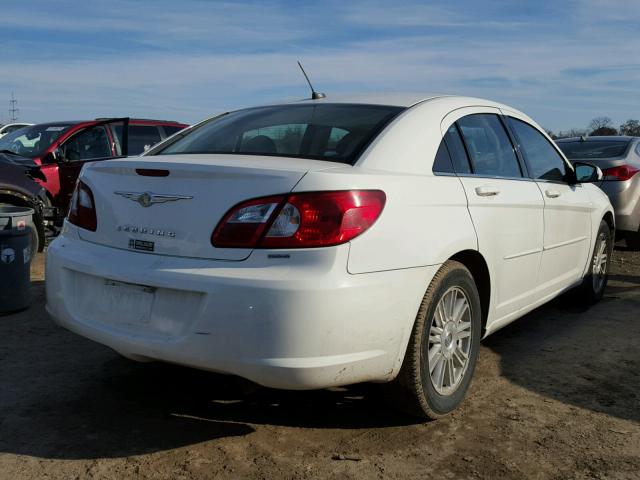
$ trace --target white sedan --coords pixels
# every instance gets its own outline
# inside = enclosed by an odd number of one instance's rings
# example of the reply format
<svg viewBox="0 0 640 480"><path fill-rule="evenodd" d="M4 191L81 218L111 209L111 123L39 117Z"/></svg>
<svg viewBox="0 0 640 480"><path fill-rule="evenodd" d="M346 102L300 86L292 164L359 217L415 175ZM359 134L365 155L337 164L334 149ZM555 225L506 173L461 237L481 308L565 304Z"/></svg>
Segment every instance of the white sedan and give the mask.
<svg viewBox="0 0 640 480"><path fill-rule="evenodd" d="M241 376L271 388L314 389L366 381L391 382L399 408L433 419L451 411L461 402L472 378L481 339L570 288L581 287L584 302L599 301L606 285L614 228L614 212L605 194L591 183L602 177L597 167L577 163L575 170L536 122L515 109L486 100L453 96L372 96L368 98L323 99L240 110L219 115L165 141L140 158L89 163L83 169L62 234L50 246L47 259L47 309L59 324L137 361L159 360Z"/></svg>

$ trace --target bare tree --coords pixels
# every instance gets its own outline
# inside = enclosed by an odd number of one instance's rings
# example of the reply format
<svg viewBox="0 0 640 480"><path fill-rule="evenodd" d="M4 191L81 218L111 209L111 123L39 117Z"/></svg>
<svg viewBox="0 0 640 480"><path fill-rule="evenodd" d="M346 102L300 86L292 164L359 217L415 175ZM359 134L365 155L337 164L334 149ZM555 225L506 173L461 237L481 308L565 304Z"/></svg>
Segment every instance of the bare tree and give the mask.
<svg viewBox="0 0 640 480"><path fill-rule="evenodd" d="M640 136L640 121L633 119L629 119L624 123L620 125L620 135L636 136Z"/></svg>
<svg viewBox="0 0 640 480"><path fill-rule="evenodd" d="M593 120L590 123L588 129L590 131L590 135L595 136L600 136L617 135L617 130L613 126L611 118L604 116L593 118Z"/></svg>
<svg viewBox="0 0 640 480"><path fill-rule="evenodd" d="M613 126L611 118L606 116L601 116L599 117L593 118L589 124L588 129L592 131L600 128L611 127Z"/></svg>

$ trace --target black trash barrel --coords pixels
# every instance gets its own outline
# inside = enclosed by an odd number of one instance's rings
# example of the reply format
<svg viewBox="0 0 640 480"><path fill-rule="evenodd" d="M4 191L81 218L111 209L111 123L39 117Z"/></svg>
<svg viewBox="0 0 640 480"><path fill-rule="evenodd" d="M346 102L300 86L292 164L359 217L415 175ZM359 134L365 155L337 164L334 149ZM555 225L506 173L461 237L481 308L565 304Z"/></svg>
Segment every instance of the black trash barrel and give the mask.
<svg viewBox="0 0 640 480"><path fill-rule="evenodd" d="M0 206L0 313L6 313L23 309L29 307L30 275L32 225L31 221L34 210L24 207Z"/></svg>

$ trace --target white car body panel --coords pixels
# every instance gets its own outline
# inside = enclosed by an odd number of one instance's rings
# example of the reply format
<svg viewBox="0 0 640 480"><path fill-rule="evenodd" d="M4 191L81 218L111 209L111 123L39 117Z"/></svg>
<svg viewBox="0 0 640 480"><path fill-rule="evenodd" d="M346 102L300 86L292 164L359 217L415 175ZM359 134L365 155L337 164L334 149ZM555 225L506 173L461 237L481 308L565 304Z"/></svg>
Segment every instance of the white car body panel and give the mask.
<svg viewBox="0 0 640 480"><path fill-rule="evenodd" d="M209 155L154 156L155 147L143 157L87 164L80 177L94 192L99 226L95 233L66 223L62 234L50 246L47 258L47 309L58 323L134 359L156 359L241 376L270 387L298 389L320 388L364 381L390 381L400 370L419 304L439 267L451 257L470 252L486 263L490 278L484 334L491 333L583 280L601 219L614 213L606 196L593 185L570 186L523 179L490 178L470 175L433 175L433 160L447 128L461 117L473 113L506 113L536 125L526 115L492 101L462 97L412 96L344 98L338 101L409 106L386 127L351 166L332 162L273 157ZM387 197L383 212L370 229L348 243L332 247L301 249L218 249L210 244L211 231L229 208L242 201L263 196L300 192L379 188ZM154 239L159 247L153 254L129 250L118 226L129 224L176 231L175 239ZM144 208L114 191L151 192L194 197ZM173 172L168 178L139 177L134 168L166 168ZM477 188L497 188L500 195L478 196ZM545 187L562 190L553 202L545 196ZM314 102L336 103L335 97Z"/></svg>
<svg viewBox="0 0 640 480"><path fill-rule="evenodd" d="M51 244L47 258L47 309L59 324L86 337L107 345L126 356L136 359L159 359L209 370L235 374L274 388L309 389L363 381L383 381L392 379L399 370L415 315L422 296L437 267L412 268L362 275L350 275L345 268L350 246L294 251L276 251L280 255L290 253L290 259L269 258L270 250L255 250L245 262L218 261L154 255L118 250L82 241L75 226L66 223L64 234ZM144 312L129 312L120 305L127 296L108 293L111 289L123 287L108 284L105 280L154 287L154 304ZM372 296L376 299L376 311L370 309Z"/></svg>
<svg viewBox="0 0 640 480"><path fill-rule="evenodd" d="M204 155L191 155L186 158L174 155L149 157L144 163L145 168L168 169L172 171L171 177L163 178L160 187L158 178L138 176L134 169L141 166L139 161L132 158L87 164L87 172L91 172L86 181L94 193L100 214L100 228L95 232L84 230L80 233L81 238L90 242L124 249L128 248L129 233L118 228L134 226L163 231L165 235L142 234L142 238L155 241L156 254L239 261L248 258L251 249L217 249L212 247L210 241L212 229L230 208L247 198L248 190L252 198L289 192L308 171L336 168L336 163L316 161L299 162L293 159L273 157L242 157L229 159L219 155L214 166ZM193 198L168 202L143 208L121 193L147 191L166 194L188 196Z"/></svg>
<svg viewBox="0 0 640 480"><path fill-rule="evenodd" d="M465 193L456 177L443 177L407 175L377 171L371 172L363 168L344 167L342 168L308 173L295 187L294 191L312 191L332 189L340 190L355 189L377 189L383 184L387 197L384 213L376 223L376 228L371 230L369 235L363 235L352 240L353 247L349 256L348 271L354 274L441 264L457 252L469 249L477 249L477 242L467 207ZM452 234L451 238L434 234L434 229L439 230L444 223ZM425 220L416 228L417 218ZM448 208L440 208L444 198Z"/></svg>
<svg viewBox="0 0 640 480"><path fill-rule="evenodd" d="M492 321L506 316L535 301L537 281L537 273L542 253L544 204L535 182L483 178L461 177L467 196L478 239L478 248L486 259L492 279L492 318L487 324L489 329ZM492 196L479 196L475 191L488 188L497 190L499 194ZM524 271L535 273L532 275L522 275Z"/></svg>

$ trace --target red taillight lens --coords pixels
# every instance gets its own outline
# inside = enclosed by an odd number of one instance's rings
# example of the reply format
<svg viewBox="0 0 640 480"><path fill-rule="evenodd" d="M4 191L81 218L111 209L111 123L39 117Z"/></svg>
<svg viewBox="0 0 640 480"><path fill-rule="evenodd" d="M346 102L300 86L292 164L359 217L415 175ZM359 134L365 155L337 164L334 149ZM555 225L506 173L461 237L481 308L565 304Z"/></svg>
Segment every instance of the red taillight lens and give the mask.
<svg viewBox="0 0 640 480"><path fill-rule="evenodd" d="M640 171L640 169L629 165L622 165L614 167L603 170L604 180L625 181L631 178Z"/></svg>
<svg viewBox="0 0 640 480"><path fill-rule="evenodd" d="M255 247L258 241L264 233L274 212L284 200L285 196L275 196L273 197L265 197L244 202L231 209L225 216L213 232L211 240L212 244L216 247L239 248L250 248Z"/></svg>
<svg viewBox="0 0 640 480"><path fill-rule="evenodd" d="M95 203L92 191L84 182L78 181L70 203L70 207L67 219L69 222L79 227L92 231L96 231L97 227L97 218L95 208Z"/></svg>
<svg viewBox="0 0 640 480"><path fill-rule="evenodd" d="M386 199L384 192L376 190L355 190L349 191L300 193L287 196L257 199L242 203L233 208L223 219L212 234L212 244L216 247L253 248L304 248L330 246L348 242L368 229L378 218L384 207Z"/></svg>

